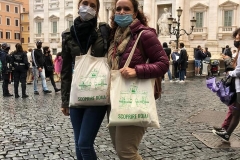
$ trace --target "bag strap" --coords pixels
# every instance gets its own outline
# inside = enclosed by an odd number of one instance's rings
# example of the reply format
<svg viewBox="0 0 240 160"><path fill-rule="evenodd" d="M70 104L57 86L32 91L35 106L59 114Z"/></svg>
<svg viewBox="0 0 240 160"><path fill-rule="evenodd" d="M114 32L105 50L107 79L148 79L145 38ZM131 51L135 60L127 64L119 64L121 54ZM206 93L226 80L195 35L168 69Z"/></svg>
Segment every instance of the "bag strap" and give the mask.
<svg viewBox="0 0 240 160"><path fill-rule="evenodd" d="M137 40L136 40L134 45L130 53L126 62L125 63L124 67L128 67L132 59L134 53L137 45L142 33L144 32L142 31L141 31L138 36Z"/></svg>
<svg viewBox="0 0 240 160"><path fill-rule="evenodd" d="M105 23L101 23L103 24L99 24L99 28L102 36L103 38L103 43L104 47L103 45L104 52L105 54L108 50L109 43L108 45L109 32L107 26L107 24Z"/></svg>

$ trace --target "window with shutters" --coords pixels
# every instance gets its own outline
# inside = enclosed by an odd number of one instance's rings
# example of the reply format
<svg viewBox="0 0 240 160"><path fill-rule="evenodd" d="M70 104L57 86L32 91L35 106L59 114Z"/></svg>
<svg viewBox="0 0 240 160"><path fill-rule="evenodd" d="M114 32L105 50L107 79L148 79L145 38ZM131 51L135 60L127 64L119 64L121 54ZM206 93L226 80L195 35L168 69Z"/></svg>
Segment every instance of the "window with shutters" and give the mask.
<svg viewBox="0 0 240 160"><path fill-rule="evenodd" d="M68 28L69 28L73 25L73 21L68 21Z"/></svg>
<svg viewBox="0 0 240 160"><path fill-rule="evenodd" d="M53 21L55 22L52 22L52 33L57 33L57 21Z"/></svg>
<svg viewBox="0 0 240 160"><path fill-rule="evenodd" d="M15 26L19 26L19 20L15 19Z"/></svg>
<svg viewBox="0 0 240 160"><path fill-rule="evenodd" d="M197 22L196 23L196 27L202 28L203 26L203 12L196 12L196 18Z"/></svg>
<svg viewBox="0 0 240 160"><path fill-rule="evenodd" d="M6 5L6 12L10 12L10 6L8 5Z"/></svg>
<svg viewBox="0 0 240 160"><path fill-rule="evenodd" d="M11 25L10 20L10 18L6 18L6 25Z"/></svg>
<svg viewBox="0 0 240 160"><path fill-rule="evenodd" d="M10 31L6 31L6 39L11 39L11 32Z"/></svg>
<svg viewBox="0 0 240 160"><path fill-rule="evenodd" d="M37 22L37 33L40 34L42 33L42 22Z"/></svg>
<svg viewBox="0 0 240 160"><path fill-rule="evenodd" d="M0 31L0 39L3 39L3 31Z"/></svg>
<svg viewBox="0 0 240 160"><path fill-rule="evenodd" d="M225 10L224 13L224 27L232 26L233 12L232 10Z"/></svg>
<svg viewBox="0 0 240 160"><path fill-rule="evenodd" d="M20 33L14 33L15 40L20 40Z"/></svg>
<svg viewBox="0 0 240 160"><path fill-rule="evenodd" d="M15 7L15 13L18 13L18 7Z"/></svg>

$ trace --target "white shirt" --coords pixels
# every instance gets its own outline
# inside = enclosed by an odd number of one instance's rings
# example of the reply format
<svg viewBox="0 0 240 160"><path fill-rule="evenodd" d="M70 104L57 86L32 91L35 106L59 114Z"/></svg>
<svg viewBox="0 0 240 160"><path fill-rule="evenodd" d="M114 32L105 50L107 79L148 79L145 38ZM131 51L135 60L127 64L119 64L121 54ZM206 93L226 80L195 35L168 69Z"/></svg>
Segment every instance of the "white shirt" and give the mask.
<svg viewBox="0 0 240 160"><path fill-rule="evenodd" d="M28 52L27 55L28 61L30 64L30 68L32 68L32 59L31 52Z"/></svg>

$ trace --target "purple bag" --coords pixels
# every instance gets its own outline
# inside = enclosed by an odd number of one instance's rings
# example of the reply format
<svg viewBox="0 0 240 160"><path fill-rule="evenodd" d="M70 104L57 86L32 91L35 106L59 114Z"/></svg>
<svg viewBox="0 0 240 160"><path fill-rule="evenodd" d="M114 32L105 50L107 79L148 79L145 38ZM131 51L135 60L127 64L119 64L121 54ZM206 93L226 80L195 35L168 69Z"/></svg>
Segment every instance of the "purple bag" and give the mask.
<svg viewBox="0 0 240 160"><path fill-rule="evenodd" d="M230 90L230 86L226 86L225 84L226 84L224 80L222 78L222 80L218 82L214 81L217 79L214 77L212 77L208 79L207 78L206 83L208 88L214 92L216 92L217 96L220 98L221 102L222 102L228 106L233 103L236 98L236 94Z"/></svg>
<svg viewBox="0 0 240 160"><path fill-rule="evenodd" d="M219 89L218 84L216 82L216 77L211 77L207 79L206 78L206 82L207 88L208 88L214 92L217 92Z"/></svg>

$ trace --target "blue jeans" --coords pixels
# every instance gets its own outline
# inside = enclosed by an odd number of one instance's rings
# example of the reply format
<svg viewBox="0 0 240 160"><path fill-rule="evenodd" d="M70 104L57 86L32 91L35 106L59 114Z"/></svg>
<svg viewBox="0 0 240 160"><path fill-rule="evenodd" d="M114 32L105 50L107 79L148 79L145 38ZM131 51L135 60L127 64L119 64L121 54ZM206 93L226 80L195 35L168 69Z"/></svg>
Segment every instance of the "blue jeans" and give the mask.
<svg viewBox="0 0 240 160"><path fill-rule="evenodd" d="M46 82L45 72L44 68L42 68L42 72L39 72L39 71L34 65L33 68L34 81L33 86L34 84L34 91L38 91L37 87L37 83L39 75L40 75L42 82L42 86L44 91L48 90Z"/></svg>
<svg viewBox="0 0 240 160"><path fill-rule="evenodd" d="M186 70L180 70L179 73L180 82L182 79L184 82L185 77L184 79L185 73Z"/></svg>
<svg viewBox="0 0 240 160"><path fill-rule="evenodd" d="M94 141L97 135L99 129L104 118L107 108L106 106L95 106L97 107L81 108L70 108L70 117L73 128L74 134L75 144L77 159L80 160L97 160L97 157L94 148Z"/></svg>
<svg viewBox="0 0 240 160"><path fill-rule="evenodd" d="M170 68L168 71L168 76L169 80L172 80L172 75L170 71ZM164 77L163 75L163 79L164 81Z"/></svg>

